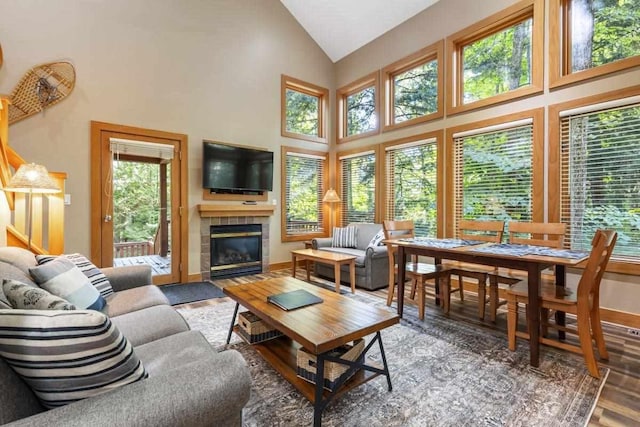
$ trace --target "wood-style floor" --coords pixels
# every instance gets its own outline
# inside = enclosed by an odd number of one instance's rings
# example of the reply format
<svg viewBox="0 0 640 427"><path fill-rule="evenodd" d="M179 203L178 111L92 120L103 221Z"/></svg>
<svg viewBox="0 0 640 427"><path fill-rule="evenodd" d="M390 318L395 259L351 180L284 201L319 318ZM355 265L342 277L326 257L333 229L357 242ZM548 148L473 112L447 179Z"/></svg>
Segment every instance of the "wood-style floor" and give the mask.
<svg viewBox="0 0 640 427"><path fill-rule="evenodd" d="M628 334L627 329L618 325L604 324L605 338L610 357L609 361L600 361L601 366L609 367L610 372L588 426L598 427L603 426L615 427L626 426L640 426L640 338ZM506 328L506 311L501 311L495 324L487 320L481 322L477 317L477 300L473 293L465 293L465 299L463 303L453 295L449 318L453 321L459 321L471 323L480 328L489 328L504 331L505 335L505 346L507 345ZM221 288L237 284L246 283L278 276L291 275L291 269L286 269L263 274L220 280L213 282ZM386 288L372 292L357 288L356 292L365 292L386 300L388 294ZM220 300L209 300L180 306L186 308L215 304ZM440 310L431 300L427 300L427 311L436 315L442 315ZM312 276L312 281L322 282L329 286L333 286L333 282ZM406 304L415 304L410 298L407 289ZM544 345L541 349L541 357L544 357ZM296 276L305 277L301 272ZM343 285L344 290L349 289Z"/></svg>

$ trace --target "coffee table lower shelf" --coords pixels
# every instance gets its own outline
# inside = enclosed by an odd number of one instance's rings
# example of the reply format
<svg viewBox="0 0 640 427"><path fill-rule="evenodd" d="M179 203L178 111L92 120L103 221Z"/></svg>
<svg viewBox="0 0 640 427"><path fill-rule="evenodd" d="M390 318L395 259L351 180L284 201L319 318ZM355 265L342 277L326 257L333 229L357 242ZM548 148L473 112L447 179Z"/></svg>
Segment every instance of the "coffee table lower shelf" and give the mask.
<svg viewBox="0 0 640 427"><path fill-rule="evenodd" d="M297 362L297 353L301 345L285 336L281 336L270 340L250 344L261 356L271 366L300 392L306 399L315 405L315 393L316 385L301 378L296 374ZM340 388L333 392L325 389L323 393L323 400L329 397L336 397L377 377L382 374L360 369L348 380ZM234 332L244 340L244 337L238 332L239 326L235 325ZM383 370L382 365L374 364L367 365Z"/></svg>

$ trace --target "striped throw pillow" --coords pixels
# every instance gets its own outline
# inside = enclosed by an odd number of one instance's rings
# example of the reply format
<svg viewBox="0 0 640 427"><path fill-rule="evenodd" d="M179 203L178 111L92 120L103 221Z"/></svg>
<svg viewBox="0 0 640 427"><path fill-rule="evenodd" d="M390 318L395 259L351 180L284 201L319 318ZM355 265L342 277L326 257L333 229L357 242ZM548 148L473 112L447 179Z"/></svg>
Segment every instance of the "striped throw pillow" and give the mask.
<svg viewBox="0 0 640 427"><path fill-rule="evenodd" d="M103 313L90 310L65 311L12 309L0 311L0 355L31 388L44 406L50 408L61 406L106 392L148 377L147 372L128 341Z"/></svg>
<svg viewBox="0 0 640 427"><path fill-rule="evenodd" d="M97 290L91 284L88 278L77 268L73 262L63 257L60 257L45 264L29 268L29 271L40 287L59 297L63 298L81 309L85 309L102 310L107 303Z"/></svg>
<svg viewBox="0 0 640 427"><path fill-rule="evenodd" d="M69 254L61 255L73 262L91 282L91 283L100 293L105 298L114 293L112 286L106 276L88 259L84 256L78 253ZM39 265L41 265L58 258L57 256L45 255L39 255L35 257Z"/></svg>
<svg viewBox="0 0 640 427"><path fill-rule="evenodd" d="M348 226L343 228L338 227L334 227L333 232L332 247L357 248L357 228L352 226Z"/></svg>

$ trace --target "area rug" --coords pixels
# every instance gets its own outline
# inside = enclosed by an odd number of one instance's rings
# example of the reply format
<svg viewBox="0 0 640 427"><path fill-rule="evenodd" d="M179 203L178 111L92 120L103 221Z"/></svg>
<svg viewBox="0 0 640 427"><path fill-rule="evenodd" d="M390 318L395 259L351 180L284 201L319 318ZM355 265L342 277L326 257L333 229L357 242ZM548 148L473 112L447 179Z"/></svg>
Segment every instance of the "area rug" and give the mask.
<svg viewBox="0 0 640 427"><path fill-rule="evenodd" d="M219 298L225 296L221 289L209 282L191 282L193 283L180 284L176 284L160 286L160 289L168 299L171 305L176 305L188 303L215 298Z"/></svg>
<svg viewBox="0 0 640 427"><path fill-rule="evenodd" d="M540 368L530 368L528 348L525 342L519 343L516 353L508 350L506 334L436 314L427 313L424 321L418 320L416 307L405 305L405 315L401 323L381 332L392 379L393 391L388 393L385 377L379 377L336 398L323 412L323 426L544 426L583 426L587 424L608 373L608 368L601 369L603 379L597 380L589 376L580 356L543 347ZM250 400L244 410L244 426L304 426L313 424L313 406L265 362L250 346L234 335L229 347L238 350L248 363L252 378L252 387ZM229 300L221 300L216 305L193 309L179 309L192 328L201 331L215 348L223 350L235 303ZM387 307L381 298L360 293L351 297L375 306ZM371 351L367 357L372 361L380 362L379 352Z"/></svg>

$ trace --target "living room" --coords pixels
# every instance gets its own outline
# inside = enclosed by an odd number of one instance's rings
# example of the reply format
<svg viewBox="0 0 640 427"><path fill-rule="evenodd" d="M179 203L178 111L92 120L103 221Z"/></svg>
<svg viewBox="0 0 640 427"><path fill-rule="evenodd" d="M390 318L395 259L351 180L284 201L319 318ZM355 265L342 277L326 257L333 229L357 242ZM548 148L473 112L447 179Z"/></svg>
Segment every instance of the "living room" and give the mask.
<svg viewBox="0 0 640 427"><path fill-rule="evenodd" d="M265 149L274 152L273 190L262 203L275 207L269 221L269 265L275 268L290 265L291 251L304 247L304 239L289 241L283 234L282 147L329 153L330 185L340 190L339 158L373 150L379 154L376 165L383 165L384 148L417 138L432 137L445 148L455 136L476 124L516 114L508 120L533 119L543 172L534 177L539 205L534 207L536 220L560 219L558 196L550 187L553 183L551 169L557 160L550 156L552 124L560 116L554 106L594 97L608 102L612 93L620 99L639 95L640 70L637 66L550 88L549 64L551 60L550 11L552 1L543 2L544 62L538 66L544 77L538 91L507 101L449 115L446 105L444 115L425 122L374 133L366 137L338 143L337 102L336 91L513 6L520 2L507 0L475 1L456 0L440 1L380 37L334 63L279 1L154 2L150 1L4 1L0 18L0 38L5 60L0 72L0 93L9 94L25 72L36 64L67 59L74 65L78 77L73 93L62 103L9 127L9 143L23 158L46 166L48 170L68 173L64 192L71 195L71 204L65 207L65 250L91 254L91 161L90 122L95 121L188 134L187 203L184 214L188 221L186 273L189 281L201 280L201 215L199 205L238 204L242 202L214 202L202 199L202 140L210 140ZM281 135L281 94L283 74L329 90L328 142L319 143ZM633 329L640 326L638 265L628 261L604 277L600 302L611 320ZM452 223L445 214L453 200L439 198L438 235L453 236ZM385 219L382 184L378 184L375 223ZM569 283L576 283L580 273L569 272ZM453 190L443 186L442 193L453 194Z"/></svg>

